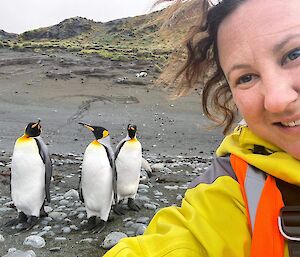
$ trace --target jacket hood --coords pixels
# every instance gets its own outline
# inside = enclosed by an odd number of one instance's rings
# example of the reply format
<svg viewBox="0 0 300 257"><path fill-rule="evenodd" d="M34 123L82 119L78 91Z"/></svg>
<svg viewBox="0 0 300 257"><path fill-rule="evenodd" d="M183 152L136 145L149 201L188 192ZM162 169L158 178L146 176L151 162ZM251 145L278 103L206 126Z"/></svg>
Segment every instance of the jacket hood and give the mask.
<svg viewBox="0 0 300 257"><path fill-rule="evenodd" d="M217 156L224 156L229 154L233 154L239 157L244 160L248 163L258 168L271 175L287 182L293 184L300 186L300 161L296 159L281 149L259 137L252 132L246 125L240 125L235 129L233 133L225 137L223 141L219 147L216 152ZM260 146L264 148L267 154L261 154L253 153L255 146Z"/></svg>

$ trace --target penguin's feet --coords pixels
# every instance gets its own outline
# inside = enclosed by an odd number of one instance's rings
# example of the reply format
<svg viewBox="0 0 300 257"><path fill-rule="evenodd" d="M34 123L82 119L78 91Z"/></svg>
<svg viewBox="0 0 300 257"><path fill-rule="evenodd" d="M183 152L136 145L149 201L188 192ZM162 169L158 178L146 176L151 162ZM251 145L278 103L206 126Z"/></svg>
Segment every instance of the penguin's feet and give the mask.
<svg viewBox="0 0 300 257"><path fill-rule="evenodd" d="M40 218L48 217L48 213L46 212L44 208L41 208L40 213Z"/></svg>
<svg viewBox="0 0 300 257"><path fill-rule="evenodd" d="M115 204L113 208L114 213L116 213L118 215L124 215L125 213L124 209L122 208L121 204Z"/></svg>
<svg viewBox="0 0 300 257"><path fill-rule="evenodd" d="M48 214L45 210L45 202L44 202L40 210L40 218L47 217L48 217Z"/></svg>
<svg viewBox="0 0 300 257"><path fill-rule="evenodd" d="M135 203L134 199L130 198L128 200L128 206L131 210L138 211L142 208L136 203Z"/></svg>
<svg viewBox="0 0 300 257"><path fill-rule="evenodd" d="M87 223L82 226L82 230L86 231L90 231L96 228L97 224L96 223L96 216L93 216L89 218Z"/></svg>
<svg viewBox="0 0 300 257"><path fill-rule="evenodd" d="M100 221L93 230L93 234L97 233L101 233L104 229L106 226L106 222L104 220L100 220Z"/></svg>
<svg viewBox="0 0 300 257"><path fill-rule="evenodd" d="M21 227L20 226L19 231L23 231L25 230L27 231L34 227L38 222L38 217L34 216L30 216L27 222L28 223L23 223Z"/></svg>
<svg viewBox="0 0 300 257"><path fill-rule="evenodd" d="M4 224L5 227L15 226L20 223L26 223L27 221L27 217L25 213L21 212L19 212L18 217L18 218L11 220Z"/></svg>

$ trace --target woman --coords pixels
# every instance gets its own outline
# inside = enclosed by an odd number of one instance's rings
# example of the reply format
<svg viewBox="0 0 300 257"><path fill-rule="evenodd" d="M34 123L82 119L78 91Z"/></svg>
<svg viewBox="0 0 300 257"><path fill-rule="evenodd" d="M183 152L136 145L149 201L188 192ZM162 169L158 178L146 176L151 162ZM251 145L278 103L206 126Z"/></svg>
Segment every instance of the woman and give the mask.
<svg viewBox="0 0 300 257"><path fill-rule="evenodd" d="M299 190L300 182L300 57L300 0L224 0L212 8L205 5L208 11L203 17L204 21L192 35L188 44L189 54L186 66L179 72L185 75L189 86L193 86L193 82L200 80L204 83L203 100L204 111L210 119L217 120L220 112L224 119L219 122L228 131L235 117L235 106L230 102L232 98L240 114L248 125L241 125L228 135L217 150L217 157L208 171L193 182L187 191L180 208L170 207L159 211L152 220L143 236L122 240L104 256L162 256L167 257L176 256L243 257L299 256L299 244L295 241L286 239L283 235L297 237L300 231L296 218L300 216L297 208L292 207L300 204ZM197 32L207 32L206 36L197 41ZM287 223L290 216L295 217L294 223ZM289 229L291 225L296 227L293 235Z"/></svg>

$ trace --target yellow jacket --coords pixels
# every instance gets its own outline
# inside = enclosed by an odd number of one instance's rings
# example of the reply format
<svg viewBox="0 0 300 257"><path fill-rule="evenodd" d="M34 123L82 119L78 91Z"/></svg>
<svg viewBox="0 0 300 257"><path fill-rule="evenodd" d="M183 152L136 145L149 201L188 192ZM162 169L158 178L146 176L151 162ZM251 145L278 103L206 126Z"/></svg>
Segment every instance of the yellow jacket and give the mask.
<svg viewBox="0 0 300 257"><path fill-rule="evenodd" d="M246 209L239 185L228 165L227 154L233 153L260 169L287 182L300 185L300 162L274 146L253 134L247 127L239 127L230 135L226 137L217 151L217 157L208 171L197 179L186 192L181 207L170 207L160 210L154 217L143 235L135 237L123 239L104 256L106 257L185 257L250 257L251 233L248 226ZM266 148L270 155L263 155L253 154L254 145L260 145Z"/></svg>

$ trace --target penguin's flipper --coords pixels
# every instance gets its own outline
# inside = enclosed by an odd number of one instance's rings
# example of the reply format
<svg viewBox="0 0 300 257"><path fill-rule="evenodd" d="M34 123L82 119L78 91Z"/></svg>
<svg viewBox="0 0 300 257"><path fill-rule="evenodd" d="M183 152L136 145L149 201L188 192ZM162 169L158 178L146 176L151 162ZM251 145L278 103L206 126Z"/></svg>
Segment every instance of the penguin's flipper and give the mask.
<svg viewBox="0 0 300 257"><path fill-rule="evenodd" d="M52 164L48 150L48 149L41 137L35 137L36 142L39 149L39 153L45 165L45 189L46 199L50 204L50 184L52 176Z"/></svg>
<svg viewBox="0 0 300 257"><path fill-rule="evenodd" d="M116 147L115 153L114 156L115 160L116 160L119 153L121 149L125 142L129 140L130 138L129 137L127 138L128 137L124 138L124 139L120 141Z"/></svg>
<svg viewBox="0 0 300 257"><path fill-rule="evenodd" d="M114 154L112 150L112 148L111 150L108 146L104 145L103 145L106 151L108 159L109 159L110 165L112 168L113 170L114 166Z"/></svg>
<svg viewBox="0 0 300 257"><path fill-rule="evenodd" d="M142 158L142 163L141 167L145 170L149 178L152 176L152 169L150 165L146 159L144 158Z"/></svg>
<svg viewBox="0 0 300 257"><path fill-rule="evenodd" d="M115 208L117 208L118 210L117 203L118 205L117 188L117 172L115 164L114 163L113 176L113 186L114 196ZM125 138L119 142L116 148L114 155L114 160L116 160L119 153L122 147L125 143L126 142L131 138L127 137ZM124 214L124 212L120 213L122 212L114 211L119 215Z"/></svg>
<svg viewBox="0 0 300 257"><path fill-rule="evenodd" d="M84 200L82 190L81 182L82 174L80 174L79 179L79 184L78 188L79 198L82 202L83 204L84 202Z"/></svg>

